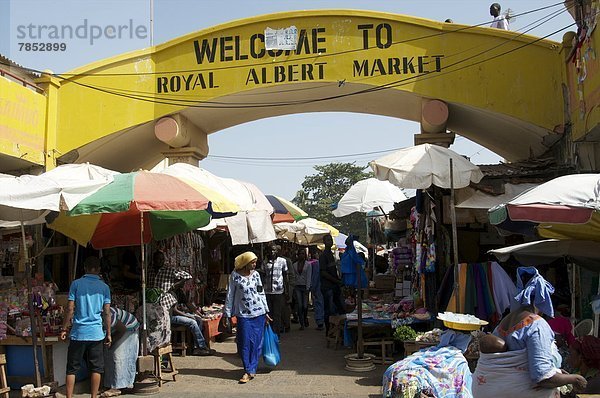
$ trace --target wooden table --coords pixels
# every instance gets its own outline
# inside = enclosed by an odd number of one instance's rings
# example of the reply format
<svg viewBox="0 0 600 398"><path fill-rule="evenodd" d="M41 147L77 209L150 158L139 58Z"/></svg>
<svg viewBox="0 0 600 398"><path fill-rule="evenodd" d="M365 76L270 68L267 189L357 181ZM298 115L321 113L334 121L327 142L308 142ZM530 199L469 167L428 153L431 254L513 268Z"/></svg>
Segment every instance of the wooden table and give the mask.
<svg viewBox="0 0 600 398"><path fill-rule="evenodd" d="M6 339L0 340L0 353L6 353L7 369L7 378L9 384L35 384L35 378L33 368L32 338L9 335ZM66 360L68 344L67 342L60 341L58 336L47 336L45 339L46 350L39 359L43 378L46 381L57 381L60 386L64 384L66 376ZM23 361L27 361L30 357L32 365L29 368L30 374L24 375L14 375L14 368L18 362L22 367ZM11 353L10 347L30 347L29 356L24 358L22 354L15 354ZM42 350L41 341L38 337L37 343L38 349Z"/></svg>
<svg viewBox="0 0 600 398"><path fill-rule="evenodd" d="M221 317L218 318L209 320L202 320L202 332L204 337L206 341L207 347L210 348L211 342L215 342L217 336L223 333L219 331L219 324L221 320ZM232 326L235 326L237 322L235 317L231 317Z"/></svg>

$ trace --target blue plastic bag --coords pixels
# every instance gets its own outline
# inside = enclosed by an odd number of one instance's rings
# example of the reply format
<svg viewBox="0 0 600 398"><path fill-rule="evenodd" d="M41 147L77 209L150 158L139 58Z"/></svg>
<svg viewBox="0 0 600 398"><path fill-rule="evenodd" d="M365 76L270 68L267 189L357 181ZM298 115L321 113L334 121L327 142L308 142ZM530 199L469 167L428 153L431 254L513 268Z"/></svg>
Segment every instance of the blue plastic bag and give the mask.
<svg viewBox="0 0 600 398"><path fill-rule="evenodd" d="M268 323L265 327L263 343L263 358L266 365L271 366L276 366L280 361L280 356L278 336L274 333L270 325Z"/></svg>

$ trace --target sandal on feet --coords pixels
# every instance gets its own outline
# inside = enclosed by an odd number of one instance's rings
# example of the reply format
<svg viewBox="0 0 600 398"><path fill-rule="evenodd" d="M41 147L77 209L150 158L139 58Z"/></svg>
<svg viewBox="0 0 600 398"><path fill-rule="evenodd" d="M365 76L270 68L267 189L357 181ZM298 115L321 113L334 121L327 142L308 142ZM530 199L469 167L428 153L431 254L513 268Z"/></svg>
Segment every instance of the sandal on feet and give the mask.
<svg viewBox="0 0 600 398"><path fill-rule="evenodd" d="M121 390L119 389L108 389L110 390L103 391L103 392L98 395L103 398L114 397L121 395Z"/></svg>
<svg viewBox="0 0 600 398"><path fill-rule="evenodd" d="M242 384L244 384L250 381L253 377L246 373L239 379L239 383Z"/></svg>

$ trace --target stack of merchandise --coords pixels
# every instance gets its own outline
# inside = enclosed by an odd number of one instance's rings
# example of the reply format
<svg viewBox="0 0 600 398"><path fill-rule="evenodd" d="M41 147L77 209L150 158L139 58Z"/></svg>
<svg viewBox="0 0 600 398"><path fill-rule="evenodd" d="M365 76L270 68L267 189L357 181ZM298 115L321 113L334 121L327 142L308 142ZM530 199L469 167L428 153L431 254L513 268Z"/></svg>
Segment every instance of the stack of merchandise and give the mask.
<svg viewBox="0 0 600 398"><path fill-rule="evenodd" d="M409 246L398 246L392 250L391 263L391 269L394 274L398 276L402 276L406 269L410 267L413 263L413 257L412 248Z"/></svg>
<svg viewBox="0 0 600 398"><path fill-rule="evenodd" d="M22 286L18 286L12 277L0 277L0 340L6 338L7 330L12 332L18 336L31 336L31 321L29 315L29 296L26 288ZM55 299L55 292L56 286L51 283L44 283L41 275L37 273L36 277L32 282L34 286L32 287L33 301L34 306L41 314L45 335L55 335L59 334L63 319L64 314L64 310L62 306L56 304Z"/></svg>
<svg viewBox="0 0 600 398"><path fill-rule="evenodd" d="M397 276L395 287L395 293L396 297L405 297L411 295L411 286L413 257L412 248L409 246L398 246L392 250L392 254L390 258L391 266L391 272Z"/></svg>
<svg viewBox="0 0 600 398"><path fill-rule="evenodd" d="M419 333L415 339L418 342L429 345L435 345L439 344L441 335L442 334L442 330L437 328L434 328L433 330L420 334Z"/></svg>
<svg viewBox="0 0 600 398"><path fill-rule="evenodd" d="M201 315L203 320L209 320L220 319L222 315L223 311L223 305L221 304L217 304L213 303L212 305L202 307L202 315Z"/></svg>
<svg viewBox="0 0 600 398"><path fill-rule="evenodd" d="M7 335L7 322L8 310L5 304L0 304L0 340L6 339Z"/></svg>
<svg viewBox="0 0 600 398"><path fill-rule="evenodd" d="M395 305L396 308L392 316L392 328L402 325L407 325L415 323L424 321L428 321L431 319L431 315L426 308L415 308L414 301L410 298L403 298L399 303Z"/></svg>

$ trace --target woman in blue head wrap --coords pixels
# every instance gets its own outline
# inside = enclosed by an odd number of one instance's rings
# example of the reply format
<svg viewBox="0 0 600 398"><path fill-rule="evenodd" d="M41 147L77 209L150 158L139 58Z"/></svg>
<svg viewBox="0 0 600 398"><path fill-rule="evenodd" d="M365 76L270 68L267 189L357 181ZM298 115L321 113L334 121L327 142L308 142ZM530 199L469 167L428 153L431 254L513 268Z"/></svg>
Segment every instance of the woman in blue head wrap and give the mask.
<svg viewBox="0 0 600 398"><path fill-rule="evenodd" d="M473 397L512 397L516 396L539 397L559 397L557 387L572 383L576 389L585 389L586 383L585 379L577 375L563 374L558 368L555 358L554 333L548 324L539 314L543 314L553 317L554 313L550 296L554 291L553 286L541 276L535 267L520 267L517 271L517 287L519 291L511 307L511 311L498 325L492 334L506 341L507 352L482 353L473 378Z"/></svg>

